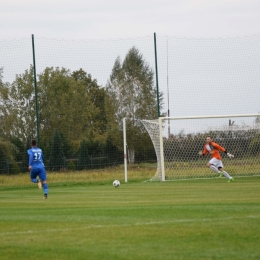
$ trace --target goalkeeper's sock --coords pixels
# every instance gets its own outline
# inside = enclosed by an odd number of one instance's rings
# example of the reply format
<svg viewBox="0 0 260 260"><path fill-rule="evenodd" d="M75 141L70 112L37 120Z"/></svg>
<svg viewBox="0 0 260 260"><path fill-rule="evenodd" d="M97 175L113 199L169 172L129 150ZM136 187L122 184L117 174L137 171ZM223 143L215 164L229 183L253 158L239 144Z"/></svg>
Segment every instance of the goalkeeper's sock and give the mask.
<svg viewBox="0 0 260 260"><path fill-rule="evenodd" d="M233 179L232 178L226 171L223 171L223 175L229 179Z"/></svg>
<svg viewBox="0 0 260 260"><path fill-rule="evenodd" d="M219 174L220 172L217 168L216 166L212 165L211 164L210 169L211 169Z"/></svg>
<svg viewBox="0 0 260 260"><path fill-rule="evenodd" d="M46 183L43 184L44 194L48 194L48 184Z"/></svg>
<svg viewBox="0 0 260 260"><path fill-rule="evenodd" d="M30 180L34 183L38 183L38 179L35 178Z"/></svg>

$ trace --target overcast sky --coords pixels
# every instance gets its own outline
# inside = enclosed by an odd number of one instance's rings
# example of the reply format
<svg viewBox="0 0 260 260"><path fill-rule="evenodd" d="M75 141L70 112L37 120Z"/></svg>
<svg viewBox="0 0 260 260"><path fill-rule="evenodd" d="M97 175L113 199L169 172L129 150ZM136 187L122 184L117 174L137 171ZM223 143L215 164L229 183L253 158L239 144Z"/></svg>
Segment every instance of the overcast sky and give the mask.
<svg viewBox="0 0 260 260"><path fill-rule="evenodd" d="M37 73L41 73L47 67L64 67L72 71L82 68L93 76L101 86L105 86L111 72L115 60L119 55L123 61L126 54L132 46L136 46L154 71L154 57L153 32L157 33L157 45L159 76L159 90L164 93L164 113L168 108L172 116L180 116L210 114L235 114L256 113L260 111L259 94L260 76L259 72L260 60L260 0L130 0L95 0L91 1L85 0L0 0L0 65L4 70L4 81L12 83L16 74L21 73L32 64L31 34L35 34ZM213 99L205 99L205 94L210 91L212 97L218 102L218 106L212 106ZM166 99L170 100L169 106ZM9 39L20 39L13 41Z"/></svg>
<svg viewBox="0 0 260 260"><path fill-rule="evenodd" d="M181 37L230 37L260 34L260 0L130 0L46 0L1 0L0 9L0 39L10 39L30 36L32 33L36 36L69 39L107 39L131 37L151 35L155 32L159 35L165 35Z"/></svg>

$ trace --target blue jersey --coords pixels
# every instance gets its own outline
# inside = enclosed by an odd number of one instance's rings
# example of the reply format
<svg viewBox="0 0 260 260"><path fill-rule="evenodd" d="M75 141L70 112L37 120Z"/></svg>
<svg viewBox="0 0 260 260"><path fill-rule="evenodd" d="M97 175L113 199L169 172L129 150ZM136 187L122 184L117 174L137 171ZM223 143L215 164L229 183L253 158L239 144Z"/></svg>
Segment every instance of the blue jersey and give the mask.
<svg viewBox="0 0 260 260"><path fill-rule="evenodd" d="M41 149L36 147L32 147L34 148L29 149L27 152L29 156L29 166L33 167L34 166L42 166L44 167L43 161L44 159L43 153Z"/></svg>

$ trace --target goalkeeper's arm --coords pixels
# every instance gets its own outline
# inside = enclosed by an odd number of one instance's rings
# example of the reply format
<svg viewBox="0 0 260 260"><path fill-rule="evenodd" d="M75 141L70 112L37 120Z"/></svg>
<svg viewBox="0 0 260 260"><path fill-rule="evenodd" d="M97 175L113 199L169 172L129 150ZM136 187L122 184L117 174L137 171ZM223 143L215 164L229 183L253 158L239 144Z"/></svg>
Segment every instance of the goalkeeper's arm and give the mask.
<svg viewBox="0 0 260 260"><path fill-rule="evenodd" d="M234 156L234 155L227 152L227 150L225 150L224 153L226 153L229 158L233 158Z"/></svg>

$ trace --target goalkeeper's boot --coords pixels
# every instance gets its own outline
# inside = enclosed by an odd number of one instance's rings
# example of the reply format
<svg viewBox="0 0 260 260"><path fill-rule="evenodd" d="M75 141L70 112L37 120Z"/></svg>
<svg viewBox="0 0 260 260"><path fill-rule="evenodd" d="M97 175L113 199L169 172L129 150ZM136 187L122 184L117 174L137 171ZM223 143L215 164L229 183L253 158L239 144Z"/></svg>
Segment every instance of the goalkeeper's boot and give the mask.
<svg viewBox="0 0 260 260"><path fill-rule="evenodd" d="M47 193L46 195L45 193L43 199L47 199L48 197Z"/></svg>
<svg viewBox="0 0 260 260"><path fill-rule="evenodd" d="M42 182L39 178L37 184L38 184L38 188L41 189L42 189Z"/></svg>
<svg viewBox="0 0 260 260"><path fill-rule="evenodd" d="M230 178L228 181L229 183L235 180L233 179L235 178Z"/></svg>
<svg viewBox="0 0 260 260"><path fill-rule="evenodd" d="M218 178L222 178L223 174L222 172L219 172L219 174Z"/></svg>

